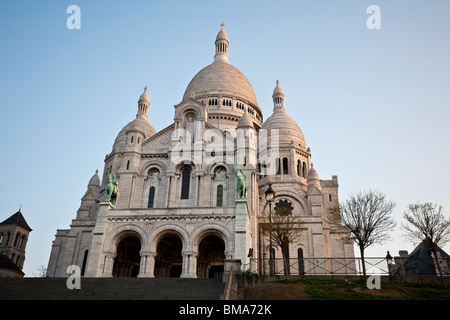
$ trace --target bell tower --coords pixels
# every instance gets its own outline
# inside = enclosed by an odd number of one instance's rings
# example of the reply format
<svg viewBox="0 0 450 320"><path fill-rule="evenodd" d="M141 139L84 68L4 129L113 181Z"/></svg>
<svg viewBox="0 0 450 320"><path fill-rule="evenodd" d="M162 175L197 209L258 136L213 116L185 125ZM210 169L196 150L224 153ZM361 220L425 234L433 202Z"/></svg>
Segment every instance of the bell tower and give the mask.
<svg viewBox="0 0 450 320"><path fill-rule="evenodd" d="M0 254L5 254L18 268L22 269L24 264L25 256L25 250L30 232L32 231L21 212L21 208L19 211L14 214L7 219L0 223Z"/></svg>

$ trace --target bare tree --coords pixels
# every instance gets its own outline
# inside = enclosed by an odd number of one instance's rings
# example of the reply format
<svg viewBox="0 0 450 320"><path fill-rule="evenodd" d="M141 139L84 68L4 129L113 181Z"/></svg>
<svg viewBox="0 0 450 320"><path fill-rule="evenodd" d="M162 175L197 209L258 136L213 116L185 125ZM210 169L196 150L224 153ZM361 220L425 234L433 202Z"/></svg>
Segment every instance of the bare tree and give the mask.
<svg viewBox="0 0 450 320"><path fill-rule="evenodd" d="M292 209L288 207L276 207L273 213L269 212L270 220L266 217L261 218L261 222L260 225L264 234L266 234L272 242L272 245L280 248L283 257L284 271L285 276L289 278L289 255L288 257L289 244L298 244L301 238L301 230L303 227L303 219L299 216L294 216L292 213Z"/></svg>
<svg viewBox="0 0 450 320"><path fill-rule="evenodd" d="M47 269L45 266L46 265L42 265L37 269L37 273L33 273L33 276L36 277L44 278L46 277Z"/></svg>
<svg viewBox="0 0 450 320"><path fill-rule="evenodd" d="M407 224L402 224L406 238L416 243L423 241L424 245L431 250L433 254L444 286L446 285L444 276L438 258L439 246L444 246L450 239L450 218L446 219L442 212L442 206L427 202L425 203L409 204L406 211L402 217L406 220Z"/></svg>
<svg viewBox="0 0 450 320"><path fill-rule="evenodd" d="M356 195L352 195L344 202L339 205L333 206L328 209L327 221L333 224L345 226L350 232L350 237L356 244L360 251L364 278L366 276L365 259L364 250L375 243L382 244L390 238L390 233L396 224L392 216L392 212L396 205L393 201L388 201L385 195L377 191L371 190L360 192Z"/></svg>

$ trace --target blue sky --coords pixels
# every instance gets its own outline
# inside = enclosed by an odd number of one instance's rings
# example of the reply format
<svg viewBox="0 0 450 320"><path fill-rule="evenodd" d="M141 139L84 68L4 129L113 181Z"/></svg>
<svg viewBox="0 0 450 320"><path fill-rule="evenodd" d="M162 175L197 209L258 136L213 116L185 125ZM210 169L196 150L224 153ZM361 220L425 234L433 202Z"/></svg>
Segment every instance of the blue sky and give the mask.
<svg viewBox="0 0 450 320"><path fill-rule="evenodd" d="M67 228L75 217L89 180L96 170L103 172L103 161L121 128L136 117L138 99L146 85L150 96L149 122L159 131L172 123L174 106L179 103L189 82L196 73L213 61L215 37L223 21L230 41L229 54L230 62L244 73L252 85L266 120L271 113L273 105L271 96L277 78L284 91L286 112L298 122L312 151L312 160L322 180L338 174L341 202L351 193L370 188L379 190L398 204L393 212L399 224L388 243L367 249L366 256L384 256L387 250L395 254L400 250L412 250L414 245L404 241L400 229L401 217L408 203L429 201L441 204L447 217L450 213L450 142L450 18L450 1L251 1L23 1L1 0L0 5L0 128L1 146L0 221L21 209L33 231L28 242L24 272L31 277L41 264L46 266L56 230ZM74 4L81 8L81 30L70 30L66 27L67 7ZM367 7L374 4L381 8L381 30L370 30L366 27Z"/></svg>

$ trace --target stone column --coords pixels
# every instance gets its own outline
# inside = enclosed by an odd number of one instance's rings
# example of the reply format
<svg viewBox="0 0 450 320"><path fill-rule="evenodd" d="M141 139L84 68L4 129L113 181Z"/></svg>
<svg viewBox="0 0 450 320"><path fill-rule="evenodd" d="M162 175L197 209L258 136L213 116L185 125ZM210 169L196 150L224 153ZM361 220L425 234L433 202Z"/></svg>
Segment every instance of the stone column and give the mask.
<svg viewBox="0 0 450 320"><path fill-rule="evenodd" d="M189 271L192 276L192 278L197 278L197 262L198 252L192 252L190 262L190 269Z"/></svg>
<svg viewBox="0 0 450 320"><path fill-rule="evenodd" d="M154 276L154 269L156 252L150 251L143 251L141 252L140 271L138 277L144 277L153 278Z"/></svg>
<svg viewBox="0 0 450 320"><path fill-rule="evenodd" d="M183 251L182 254L183 257L182 270L181 278L197 278L196 270L197 268L197 257L198 253L197 252L189 251Z"/></svg>
<svg viewBox="0 0 450 320"><path fill-rule="evenodd" d="M114 261L117 255L116 253L108 252L107 251L104 255L104 263L102 271L101 277L110 277L114 276L112 274L114 265Z"/></svg>

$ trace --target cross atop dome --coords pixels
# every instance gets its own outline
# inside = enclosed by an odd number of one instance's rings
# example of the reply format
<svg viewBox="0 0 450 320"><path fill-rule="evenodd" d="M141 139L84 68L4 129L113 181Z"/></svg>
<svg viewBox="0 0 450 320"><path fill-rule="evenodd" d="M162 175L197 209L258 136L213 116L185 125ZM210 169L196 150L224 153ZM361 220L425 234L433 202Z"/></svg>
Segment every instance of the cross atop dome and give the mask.
<svg viewBox="0 0 450 320"><path fill-rule="evenodd" d="M223 22L222 22L220 25L222 28L222 30L225 25Z"/></svg>

